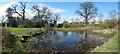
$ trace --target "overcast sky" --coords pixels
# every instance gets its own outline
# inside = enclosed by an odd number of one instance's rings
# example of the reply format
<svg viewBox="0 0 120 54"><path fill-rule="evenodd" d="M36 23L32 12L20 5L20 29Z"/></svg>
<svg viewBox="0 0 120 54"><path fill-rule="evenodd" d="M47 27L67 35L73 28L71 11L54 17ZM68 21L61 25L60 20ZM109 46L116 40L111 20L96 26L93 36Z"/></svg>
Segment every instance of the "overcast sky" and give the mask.
<svg viewBox="0 0 120 54"><path fill-rule="evenodd" d="M80 7L78 6L82 3L80 2L29 2L27 3L26 14L26 18L27 18L31 19L34 15L34 13L35 12L31 11L31 9L33 5L46 6L50 8L53 12L54 13L59 13L61 17L61 20L60 18L59 22L63 22L65 20L71 22L71 20L73 17L75 22L76 21L79 20L78 21L80 20L84 20L76 14L75 15L75 11ZM95 6L98 7L98 13L102 13L104 16L103 20L104 19L108 19L108 12L112 10L118 10L118 3L116 2L94 2ZM0 21L2 17L5 17L7 8L14 4L20 5L19 4L18 2L0 2ZM18 7L18 12L20 8L21 7ZM78 19L74 19L76 18L81 18L78 20Z"/></svg>

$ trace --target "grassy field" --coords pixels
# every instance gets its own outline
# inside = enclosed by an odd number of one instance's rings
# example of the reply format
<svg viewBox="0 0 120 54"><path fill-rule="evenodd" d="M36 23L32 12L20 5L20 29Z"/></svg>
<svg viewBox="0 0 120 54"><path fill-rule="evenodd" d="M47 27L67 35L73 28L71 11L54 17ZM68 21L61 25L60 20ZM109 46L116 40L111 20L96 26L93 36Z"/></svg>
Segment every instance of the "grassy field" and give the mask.
<svg viewBox="0 0 120 54"><path fill-rule="evenodd" d="M15 34L22 35L28 35L29 32L34 32L42 30L39 28L9 28L10 32Z"/></svg>
<svg viewBox="0 0 120 54"><path fill-rule="evenodd" d="M95 48L93 52L118 52L118 37L120 34L118 35L117 35L112 38L106 43L96 48ZM119 41L120 41L120 40L119 39Z"/></svg>
<svg viewBox="0 0 120 54"><path fill-rule="evenodd" d="M9 28L10 32L14 33L15 32L21 32L30 31L34 31L40 29L38 28Z"/></svg>

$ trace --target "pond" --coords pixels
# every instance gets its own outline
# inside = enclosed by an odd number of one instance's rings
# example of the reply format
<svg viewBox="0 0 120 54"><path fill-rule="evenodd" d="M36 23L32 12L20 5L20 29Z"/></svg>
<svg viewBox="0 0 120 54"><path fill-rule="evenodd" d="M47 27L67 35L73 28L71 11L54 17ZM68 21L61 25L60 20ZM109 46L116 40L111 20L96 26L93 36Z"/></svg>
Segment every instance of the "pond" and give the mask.
<svg viewBox="0 0 120 54"><path fill-rule="evenodd" d="M40 40L39 41L30 45L29 48L29 50L33 51L36 52L34 51L41 52L48 52L52 51L65 52L88 52L95 48L96 47L105 43L110 37L111 36L105 36L101 35L103 36L95 34L93 34L95 35L84 32L76 32L68 31L70 32L55 31L47 31L49 32L45 32L39 35L35 36L36 37Z"/></svg>

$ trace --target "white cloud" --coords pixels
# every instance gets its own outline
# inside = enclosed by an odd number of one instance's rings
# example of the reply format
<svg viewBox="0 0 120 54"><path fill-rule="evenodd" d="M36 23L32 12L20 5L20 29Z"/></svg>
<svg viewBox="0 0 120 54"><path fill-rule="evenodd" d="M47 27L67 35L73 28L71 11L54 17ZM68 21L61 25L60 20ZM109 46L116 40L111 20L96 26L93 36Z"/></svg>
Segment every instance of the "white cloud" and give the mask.
<svg viewBox="0 0 120 54"><path fill-rule="evenodd" d="M54 8L52 9L53 13L61 13L65 11L66 10L63 10L58 8L56 9Z"/></svg>
<svg viewBox="0 0 120 54"><path fill-rule="evenodd" d="M1 5L0 8L1 12L0 10L0 17L2 17L6 15L6 12L7 8L12 7L10 6L16 3L14 2L10 2L12 3L8 3L4 5Z"/></svg>
<svg viewBox="0 0 120 54"><path fill-rule="evenodd" d="M12 3L8 3L4 5L1 5L0 8L1 12L0 13L0 18L5 17L6 16L6 12L7 8L8 8L15 4L16 5L20 5L16 2L10 2ZM30 9L26 9L26 17L28 18L32 18L32 17L34 14ZM14 13L13 16L17 16L19 15ZM19 12L20 14L20 10L16 10Z"/></svg>
<svg viewBox="0 0 120 54"><path fill-rule="evenodd" d="M27 18L31 19L35 14L32 10L28 9L26 9L26 18Z"/></svg>
<svg viewBox="0 0 120 54"><path fill-rule="evenodd" d="M16 3L17 2L10 2L12 3L8 3L0 6L0 22L4 16L4 18L4 22L7 18L5 16L6 16L6 12L7 8L12 7L10 6Z"/></svg>
<svg viewBox="0 0 120 54"><path fill-rule="evenodd" d="M49 7L47 8L52 9L50 10L54 13L61 13L65 11L67 11L59 8L55 8L50 6L49 5L40 3L40 5L38 6L43 7Z"/></svg>

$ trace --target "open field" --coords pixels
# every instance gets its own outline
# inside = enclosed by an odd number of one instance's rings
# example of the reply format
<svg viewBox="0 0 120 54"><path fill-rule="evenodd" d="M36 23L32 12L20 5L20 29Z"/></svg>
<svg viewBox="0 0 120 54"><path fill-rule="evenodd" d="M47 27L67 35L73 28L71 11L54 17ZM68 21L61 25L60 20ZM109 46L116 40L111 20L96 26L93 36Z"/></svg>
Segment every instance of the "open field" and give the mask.
<svg viewBox="0 0 120 54"><path fill-rule="evenodd" d="M30 31L34 31L40 29L38 28L9 28L10 32L14 33L19 32L25 32L28 31L26 32Z"/></svg>
<svg viewBox="0 0 120 54"><path fill-rule="evenodd" d="M31 33L41 31L43 29L37 28L9 28L9 29L12 34L23 35L29 35L30 32L33 32Z"/></svg>

